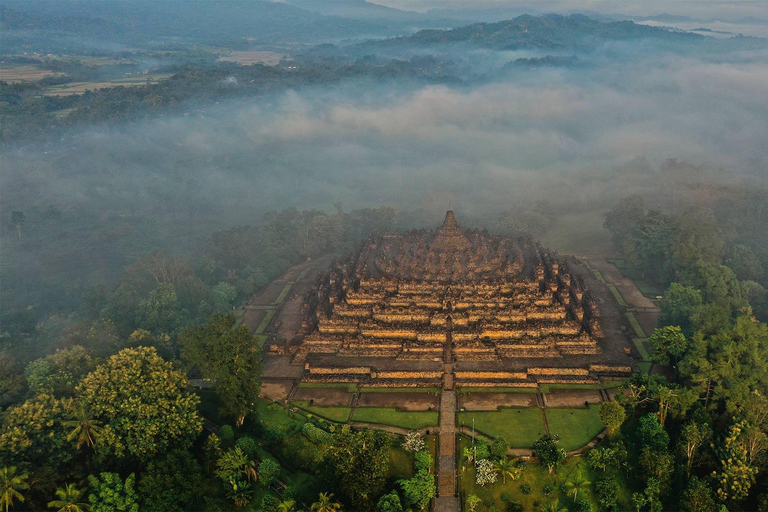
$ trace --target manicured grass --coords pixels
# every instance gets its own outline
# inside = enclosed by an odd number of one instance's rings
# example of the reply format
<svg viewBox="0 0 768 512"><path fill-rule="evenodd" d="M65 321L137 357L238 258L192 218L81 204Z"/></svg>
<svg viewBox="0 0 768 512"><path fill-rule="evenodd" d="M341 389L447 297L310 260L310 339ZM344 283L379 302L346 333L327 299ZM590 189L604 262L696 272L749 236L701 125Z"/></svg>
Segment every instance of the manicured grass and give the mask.
<svg viewBox="0 0 768 512"><path fill-rule="evenodd" d="M276 310L268 310L265 315L255 332L257 334L263 334L269 325L276 313Z"/></svg>
<svg viewBox="0 0 768 512"><path fill-rule="evenodd" d="M592 271L594 275L597 279L603 283L607 283L606 282L602 274L599 270L595 269L592 269Z"/></svg>
<svg viewBox="0 0 768 512"><path fill-rule="evenodd" d="M423 387L391 388L367 387L361 387L360 390L361 393L432 393L439 392L441 388L433 387Z"/></svg>
<svg viewBox="0 0 768 512"><path fill-rule="evenodd" d="M642 360L647 362L651 360L650 355L646 347L647 338L631 338L641 356Z"/></svg>
<svg viewBox="0 0 768 512"><path fill-rule="evenodd" d="M259 344L259 345L263 347L263 345L266 341L268 338L268 336L264 335L257 335L259 334L253 336L258 340Z"/></svg>
<svg viewBox="0 0 768 512"><path fill-rule="evenodd" d="M605 428L599 420L598 412L599 408L598 404L593 404L586 408L547 408L546 413L548 424L552 435L558 434L561 438L560 446L567 450L573 450L584 446Z"/></svg>
<svg viewBox="0 0 768 512"><path fill-rule="evenodd" d="M469 393L521 393L534 394L538 392L537 387L459 387L459 395L465 395Z"/></svg>
<svg viewBox="0 0 768 512"><path fill-rule="evenodd" d="M302 415L294 413L279 404L272 403L256 398L254 407L259 417L259 421L267 424L275 428L289 425L298 421L302 423L307 421Z"/></svg>
<svg viewBox="0 0 768 512"><path fill-rule="evenodd" d="M637 337L642 338L646 338L647 336L643 329L640 325L635 316L632 312L628 312L625 314L633 329L635 330Z"/></svg>
<svg viewBox="0 0 768 512"><path fill-rule="evenodd" d="M291 404L305 411L328 420L341 423L347 422L351 411L351 407L335 406L330 406L326 407L322 406L309 405L308 401L297 400L290 403Z"/></svg>
<svg viewBox="0 0 768 512"><path fill-rule="evenodd" d="M597 390L602 388L602 385L598 383L594 384L543 384L539 386L542 393L549 393L553 390L566 390L570 389L577 390Z"/></svg>
<svg viewBox="0 0 768 512"><path fill-rule="evenodd" d="M501 436L505 437L510 443L513 448L531 448L534 442L542 435L546 433L541 409L534 407L526 408L502 408L497 411L459 412L459 425L472 428L472 420L475 419L475 429L482 433L495 438Z"/></svg>
<svg viewBox="0 0 768 512"><path fill-rule="evenodd" d="M625 382L628 382L625 380L609 380L611 381L605 380L607 381L603 381L602 386L603 384L603 389L609 389L618 388L622 386Z"/></svg>
<svg viewBox="0 0 768 512"><path fill-rule="evenodd" d="M622 307L627 307L628 305L614 284L610 283L606 284L614 296L619 305L624 306Z"/></svg>
<svg viewBox="0 0 768 512"><path fill-rule="evenodd" d="M651 362L641 362L637 364L642 373L647 374L649 374L651 370L653 363Z"/></svg>
<svg viewBox="0 0 768 512"><path fill-rule="evenodd" d="M303 269L299 275L297 280L299 280L304 279L311 269L311 267L310 267Z"/></svg>
<svg viewBox="0 0 768 512"><path fill-rule="evenodd" d="M418 429L431 426L436 426L439 424L437 412L421 412L399 411L395 408L361 407L357 407L353 415L352 420L358 422L381 424L411 429Z"/></svg>
<svg viewBox="0 0 768 512"><path fill-rule="evenodd" d="M350 393L357 393L357 384L353 383L322 383L302 382L298 384L298 388L325 389L343 389Z"/></svg>
<svg viewBox="0 0 768 512"><path fill-rule="evenodd" d="M291 288L295 282L291 281L286 284L279 295L276 300L272 303L273 305L282 304L282 303L289 292Z"/></svg>

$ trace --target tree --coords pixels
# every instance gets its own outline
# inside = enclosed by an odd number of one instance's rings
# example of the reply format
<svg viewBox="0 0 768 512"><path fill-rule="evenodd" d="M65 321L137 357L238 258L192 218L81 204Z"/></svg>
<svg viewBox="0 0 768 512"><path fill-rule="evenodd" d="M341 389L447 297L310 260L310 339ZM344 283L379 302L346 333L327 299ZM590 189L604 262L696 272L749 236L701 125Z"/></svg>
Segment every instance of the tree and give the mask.
<svg viewBox="0 0 768 512"><path fill-rule="evenodd" d="M590 481L586 480L582 472L581 471L577 471L573 478L567 481L565 484L568 494L573 496L574 502L577 501L579 492L584 490L591 485Z"/></svg>
<svg viewBox="0 0 768 512"><path fill-rule="evenodd" d="M599 418L601 422L608 430L610 434L614 434L622 425L626 417L626 411L622 405L614 401L610 401L608 402L601 402L599 409Z"/></svg>
<svg viewBox="0 0 768 512"><path fill-rule="evenodd" d="M694 332L694 319L703 302L702 294L698 289L677 283L671 283L664 294L660 304L661 313L660 320L660 325L664 326L673 325L679 326L686 337L691 337Z"/></svg>
<svg viewBox="0 0 768 512"><path fill-rule="evenodd" d="M243 478L250 482L258 480L259 476L254 460L250 459L239 447L235 447L224 452L219 459L217 463L216 475L226 482L230 481L234 478Z"/></svg>
<svg viewBox="0 0 768 512"><path fill-rule="evenodd" d="M690 476L691 468L696 464L700 448L706 445L712 436L712 430L708 423L701 424L694 422L689 422L684 425L681 430L678 444L685 460L686 475Z"/></svg>
<svg viewBox="0 0 768 512"><path fill-rule="evenodd" d="M508 450L510 449L510 444L508 440L502 436L497 436L493 442L490 447L490 454L492 458L499 460L505 458Z"/></svg>
<svg viewBox="0 0 768 512"><path fill-rule="evenodd" d="M21 396L24 390L24 379L19 365L15 357L8 352L0 352L0 410L3 410L18 400ZM3 324L3 328L7 327Z"/></svg>
<svg viewBox="0 0 768 512"><path fill-rule="evenodd" d="M22 237L21 228L25 221L25 214L21 211L12 211L11 216L11 222L13 226L17 229L18 238L20 241Z"/></svg>
<svg viewBox="0 0 768 512"><path fill-rule="evenodd" d="M83 490L77 488L76 484L72 483L70 484L66 484L64 488L58 488L54 494L59 498L48 503L48 508L54 508L58 509L58 512L86 512L90 510L90 505L82 502L78 502L83 494Z"/></svg>
<svg viewBox="0 0 768 512"><path fill-rule="evenodd" d="M495 462L495 470L502 474L503 483L506 483L506 477L509 476L512 480L516 480L521 477L522 472L521 468L517 467L515 461L504 457Z"/></svg>
<svg viewBox="0 0 768 512"><path fill-rule="evenodd" d="M656 329L649 338L649 341L653 350L652 359L660 364L665 366L674 365L676 366L688 348L688 341L686 337L679 326L666 326Z"/></svg>
<svg viewBox="0 0 768 512"><path fill-rule="evenodd" d="M436 492L436 488L434 476L426 469L421 469L410 479L398 481L402 489L404 500L407 506L414 506L420 510L426 508L430 501L434 496Z"/></svg>
<svg viewBox="0 0 768 512"><path fill-rule="evenodd" d="M477 496L478 495L472 494L467 498L467 505L470 511L474 512L477 506L481 503L482 503L482 499Z"/></svg>
<svg viewBox="0 0 768 512"><path fill-rule="evenodd" d="M17 468L13 466L0 467L0 490L3 494L0 494L0 505L4 506L6 512L14 505L14 499L24 503L25 496L20 492L29 488L27 481L29 476L25 473L17 473Z"/></svg>
<svg viewBox="0 0 768 512"><path fill-rule="evenodd" d="M259 480L264 487L268 487L279 477L281 470L280 464L276 461L270 458L265 458L259 463L258 470L258 476Z"/></svg>
<svg viewBox="0 0 768 512"><path fill-rule="evenodd" d="M29 465L33 467L48 467L55 471L61 470L73 458L72 447L65 442L66 428L62 425L71 414L72 408L71 400L57 399L49 395L40 395L10 409L4 414L0 436L0 460L7 464Z"/></svg>
<svg viewBox="0 0 768 512"><path fill-rule="evenodd" d="M237 425L242 425L245 417L252 408L252 404L260 389L261 355L258 341L246 326L236 327L236 319L233 314L224 315L216 313L210 318L207 324L189 328L182 333L179 340L182 347L182 357L201 370L202 374L207 378L215 379L216 390L222 404L223 411L226 415L236 419Z"/></svg>
<svg viewBox="0 0 768 512"><path fill-rule="evenodd" d="M394 490L389 493L382 496L379 500L376 507L376 512L403 512L403 508L399 497L396 491Z"/></svg>
<svg viewBox="0 0 768 512"><path fill-rule="evenodd" d="M91 512L139 512L139 498L134 489L135 480L135 476L132 472L124 481L117 473L103 472L98 477L93 475L88 476L90 491L88 498L91 505Z"/></svg>
<svg viewBox="0 0 768 512"><path fill-rule="evenodd" d="M617 247L621 247L625 240L635 229L644 215L645 211L645 204L642 197L636 195L621 199L605 216L604 226L612 235L614 243Z"/></svg>
<svg viewBox="0 0 768 512"><path fill-rule="evenodd" d="M141 498L141 509L153 512L181 512L189 509L191 503L202 491L204 482L200 466L193 456L186 450L175 450L162 457L156 458L149 462L146 470L141 475L139 483L139 494Z"/></svg>
<svg viewBox="0 0 768 512"><path fill-rule="evenodd" d="M416 431L410 431L405 437L402 445L404 450L411 452L419 452L425 449L426 445L421 435Z"/></svg>
<svg viewBox="0 0 768 512"><path fill-rule="evenodd" d="M717 495L721 502L732 501L737 502L746 498L755 481L758 468L752 465L749 459L747 450L741 439L744 431L749 425L743 421L733 424L717 451L721 466L719 471L714 472L715 479L718 483Z"/></svg>
<svg viewBox="0 0 768 512"><path fill-rule="evenodd" d="M717 512L718 508L712 495L712 490L706 481L693 476L690 480L680 503L685 512Z"/></svg>
<svg viewBox="0 0 768 512"><path fill-rule="evenodd" d="M71 442L77 439L77 448L79 449L84 445L89 447L93 447L96 441L101 434L101 430L102 422L93 417L87 405L83 402L79 402L75 405L74 412L74 419L62 422L64 427L72 428L71 432L67 435L66 439Z"/></svg>
<svg viewBox="0 0 768 512"><path fill-rule="evenodd" d="M662 451L666 450L670 441L669 434L665 431L656 414L649 413L640 418L638 432L640 443L642 447L648 447L656 451Z"/></svg>
<svg viewBox="0 0 768 512"><path fill-rule="evenodd" d="M295 510L295 501L293 500L287 500L280 502L277 507L276 512L294 512Z"/></svg>
<svg viewBox="0 0 768 512"><path fill-rule="evenodd" d="M547 435L543 435L534 443L533 448L542 464L547 465L549 473L551 473L566 459L566 454L564 450L559 448L555 440L551 437Z"/></svg>
<svg viewBox="0 0 768 512"><path fill-rule="evenodd" d="M355 510L359 510L372 508L375 498L382 494L387 476L389 463L389 439L385 432L377 430L364 430L355 432L346 424L334 434L328 450L329 457L327 461L338 483L337 488L345 501L349 503Z"/></svg>
<svg viewBox="0 0 768 512"><path fill-rule="evenodd" d="M98 446L105 456L111 452L118 457L130 456L142 461L150 460L159 454L175 448L185 449L196 439L203 427L197 411L198 397L186 391L187 383L186 377L169 363L161 359L154 348L139 347L124 349L99 366L82 381L78 388L80 398L96 416L105 420Z"/></svg>
<svg viewBox="0 0 768 512"><path fill-rule="evenodd" d="M320 493L319 496L318 501L313 503L311 506L311 510L317 512L340 512L342 508L341 504L336 502L332 502L333 493Z"/></svg>

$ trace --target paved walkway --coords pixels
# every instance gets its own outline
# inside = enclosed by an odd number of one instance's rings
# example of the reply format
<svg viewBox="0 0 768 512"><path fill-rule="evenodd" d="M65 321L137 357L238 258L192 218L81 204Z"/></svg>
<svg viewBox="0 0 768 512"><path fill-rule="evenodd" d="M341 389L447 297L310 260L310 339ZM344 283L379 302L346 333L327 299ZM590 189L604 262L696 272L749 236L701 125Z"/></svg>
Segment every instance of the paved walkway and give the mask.
<svg viewBox="0 0 768 512"><path fill-rule="evenodd" d="M456 393L454 387L454 380L451 345L452 339L449 323L449 329L446 342L447 349L445 354L443 384L440 402L440 422L437 496L434 502L434 512L461 512L460 500L457 496L456 481L457 468L456 451L456 416L457 406Z"/></svg>

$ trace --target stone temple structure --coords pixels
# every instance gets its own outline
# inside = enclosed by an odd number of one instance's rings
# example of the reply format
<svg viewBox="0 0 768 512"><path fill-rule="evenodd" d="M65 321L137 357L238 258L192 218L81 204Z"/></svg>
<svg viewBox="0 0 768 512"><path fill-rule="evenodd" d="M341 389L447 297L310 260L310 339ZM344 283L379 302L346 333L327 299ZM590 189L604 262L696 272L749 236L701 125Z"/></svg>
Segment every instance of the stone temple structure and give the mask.
<svg viewBox="0 0 768 512"><path fill-rule="evenodd" d="M601 376L627 376L632 368L608 363L601 356L602 333L598 305L579 277L570 273L568 267L530 238L512 239L460 228L451 210L438 230L375 235L347 259L336 263L323 275L305 302L302 340L291 362L305 365L304 382L355 382L369 386L441 386L447 372L458 385L484 386L533 387L543 383L596 383Z"/></svg>

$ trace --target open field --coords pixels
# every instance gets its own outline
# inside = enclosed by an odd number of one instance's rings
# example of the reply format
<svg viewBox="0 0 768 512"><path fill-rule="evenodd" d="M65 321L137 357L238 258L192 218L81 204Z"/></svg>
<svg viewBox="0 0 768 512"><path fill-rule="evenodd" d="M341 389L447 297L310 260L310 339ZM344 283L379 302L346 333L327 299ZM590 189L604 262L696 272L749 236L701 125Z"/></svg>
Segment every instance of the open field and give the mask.
<svg viewBox="0 0 768 512"><path fill-rule="evenodd" d="M352 421L388 425L411 429L418 429L438 425L438 412L401 412L394 408L358 407L353 414Z"/></svg>
<svg viewBox="0 0 768 512"><path fill-rule="evenodd" d="M543 420L543 411L535 406L526 408L503 408L498 411L462 412L458 414L460 426L472 427L474 417L476 430L491 437L505 437L510 443L513 448L530 448L537 439L546 432Z"/></svg>
<svg viewBox="0 0 768 512"><path fill-rule="evenodd" d="M41 69L34 65L23 65L21 66L16 66L0 67L0 81L4 81L8 83L31 82L36 82L47 76L54 76L61 75L64 73Z"/></svg>
<svg viewBox="0 0 768 512"><path fill-rule="evenodd" d="M130 87L141 86L154 84L173 76L170 74L156 74L152 75L140 75L100 82L75 82L48 87L43 94L46 96L65 96L75 94L83 94L87 91L93 91L104 88L121 87L119 86Z"/></svg>
<svg viewBox="0 0 768 512"><path fill-rule="evenodd" d="M232 51L220 56L218 60L226 62L235 62L244 65L263 64L273 66L278 64L285 55L268 51Z"/></svg>
<svg viewBox="0 0 768 512"><path fill-rule="evenodd" d="M587 408L546 408L546 415L551 434L560 436L561 440L560 444L563 449L570 450L577 449L587 444L604 429L598 415L599 405L592 404Z"/></svg>

